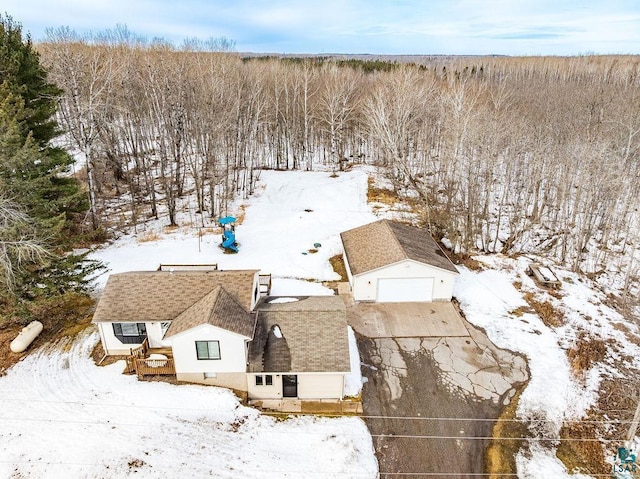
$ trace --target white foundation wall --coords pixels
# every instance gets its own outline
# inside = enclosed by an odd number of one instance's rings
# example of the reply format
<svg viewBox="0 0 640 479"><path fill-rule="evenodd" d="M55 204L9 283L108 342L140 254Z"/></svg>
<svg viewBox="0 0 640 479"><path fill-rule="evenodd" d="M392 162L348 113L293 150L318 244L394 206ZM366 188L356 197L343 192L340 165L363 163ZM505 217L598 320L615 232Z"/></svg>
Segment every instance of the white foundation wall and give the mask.
<svg viewBox="0 0 640 479"><path fill-rule="evenodd" d="M278 399L282 398L282 378L281 374L269 373L249 373L247 376L247 383L248 399ZM269 386L264 384L264 378L267 374L272 376L273 384ZM255 376L263 376L263 385L256 386L255 381Z"/></svg>
<svg viewBox="0 0 640 479"><path fill-rule="evenodd" d="M434 278L432 295L434 301L450 301L453 293L454 280L457 274L449 271L437 268L411 260L406 260L401 262L354 276L352 283L352 288L353 296L356 301L376 301L377 295L378 278L408 278L429 277Z"/></svg>
<svg viewBox="0 0 640 479"><path fill-rule="evenodd" d="M228 388L240 391L247 391L247 377L245 373L215 373L215 377L210 374L206 377L204 373L176 373L176 380L181 381Z"/></svg>

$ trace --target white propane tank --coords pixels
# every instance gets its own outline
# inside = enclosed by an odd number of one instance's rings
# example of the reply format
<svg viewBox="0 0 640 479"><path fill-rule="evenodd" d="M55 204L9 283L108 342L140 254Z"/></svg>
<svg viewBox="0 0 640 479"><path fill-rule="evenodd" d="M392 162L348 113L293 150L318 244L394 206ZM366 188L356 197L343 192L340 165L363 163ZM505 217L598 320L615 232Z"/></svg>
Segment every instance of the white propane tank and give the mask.
<svg viewBox="0 0 640 479"><path fill-rule="evenodd" d="M14 340L10 343L10 347L11 351L15 353L19 353L25 351L28 347L36 338L43 330L43 326L41 322L37 321L32 321L32 322L22 329L22 330Z"/></svg>

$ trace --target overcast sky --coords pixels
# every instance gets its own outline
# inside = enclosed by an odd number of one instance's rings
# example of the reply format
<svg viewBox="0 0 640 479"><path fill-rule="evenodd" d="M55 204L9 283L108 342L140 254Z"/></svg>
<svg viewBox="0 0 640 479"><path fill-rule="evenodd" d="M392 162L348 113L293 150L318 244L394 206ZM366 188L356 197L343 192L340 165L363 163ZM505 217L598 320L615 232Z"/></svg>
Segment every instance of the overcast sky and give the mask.
<svg viewBox="0 0 640 479"><path fill-rule="evenodd" d="M0 8L13 17L36 40L42 39L46 28L68 26L80 33L114 28L118 24L126 24L130 30L149 39L161 37L178 45L187 37L211 38L224 36L236 42L236 51L270 53L459 54L562 55L597 53L640 53L640 0L24 0L2 0Z"/></svg>

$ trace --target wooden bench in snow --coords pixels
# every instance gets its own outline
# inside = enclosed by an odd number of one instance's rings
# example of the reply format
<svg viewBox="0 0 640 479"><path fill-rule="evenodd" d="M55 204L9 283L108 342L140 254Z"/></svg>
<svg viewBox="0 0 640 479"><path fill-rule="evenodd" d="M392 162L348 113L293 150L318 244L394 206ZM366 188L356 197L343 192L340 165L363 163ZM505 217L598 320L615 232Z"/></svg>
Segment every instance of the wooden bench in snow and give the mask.
<svg viewBox="0 0 640 479"><path fill-rule="evenodd" d="M545 286L556 289L561 286L561 282L558 278L553 270L549 267L543 266L535 263L531 263L527 271L527 275L535 277L534 278L537 282Z"/></svg>

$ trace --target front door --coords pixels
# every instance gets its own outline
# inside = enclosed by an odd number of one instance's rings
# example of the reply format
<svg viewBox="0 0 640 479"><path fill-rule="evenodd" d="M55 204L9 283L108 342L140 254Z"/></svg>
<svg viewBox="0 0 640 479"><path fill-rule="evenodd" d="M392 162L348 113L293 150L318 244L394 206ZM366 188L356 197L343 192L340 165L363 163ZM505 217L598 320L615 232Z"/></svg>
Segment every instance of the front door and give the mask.
<svg viewBox="0 0 640 479"><path fill-rule="evenodd" d="M282 377L283 397L287 397L294 398L298 396L297 391L298 387L297 380L297 375L283 375Z"/></svg>

